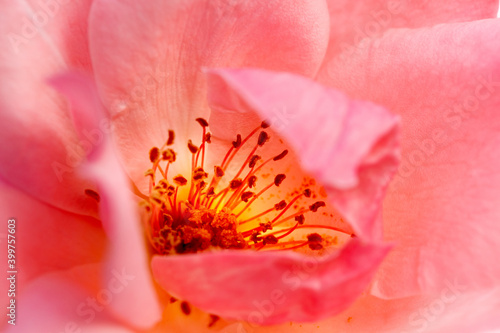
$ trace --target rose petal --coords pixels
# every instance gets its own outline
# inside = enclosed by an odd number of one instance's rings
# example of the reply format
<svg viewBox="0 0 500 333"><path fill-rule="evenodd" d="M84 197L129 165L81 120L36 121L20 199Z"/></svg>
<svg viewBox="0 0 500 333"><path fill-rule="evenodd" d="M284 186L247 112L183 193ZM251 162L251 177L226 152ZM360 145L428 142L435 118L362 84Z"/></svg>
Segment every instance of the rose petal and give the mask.
<svg viewBox="0 0 500 333"><path fill-rule="evenodd" d="M0 50L1 77L0 92L0 140L5 143L0 146L0 159L5 162L0 164L0 175L8 183L51 205L73 212L97 216L97 206L93 200L84 194L84 189L92 188L93 184L75 173L75 168L84 156L81 150L92 144L92 138L86 138L80 143L72 129L70 117L64 102L46 84L45 79L70 67L90 71L90 63L86 39L87 16L91 1L73 1L62 4L56 1L29 1L2 1L2 10L0 14L0 42L3 46Z"/></svg>
<svg viewBox="0 0 500 333"><path fill-rule="evenodd" d="M118 141L128 173L135 182L147 186L143 174L150 166L146 155L152 146L160 146L166 141L169 129L175 129L179 146L184 150L188 138L199 138L199 128L193 119L208 116L206 101L206 82L200 68L204 66L221 66L238 67L248 65L296 72L311 76L315 74L324 54L328 36L328 20L326 4L322 1L301 0L291 3L279 1L228 1L224 0L156 1L140 2L128 0L124 1L96 1L92 11L90 35L92 54L97 79L105 104L112 111ZM189 154L182 154L176 168L184 159L186 170L189 166Z"/></svg>
<svg viewBox="0 0 500 333"><path fill-rule="evenodd" d="M144 328L149 327L160 318L160 309L149 271L145 246L137 210L137 203L131 198L130 184L119 163L109 135L104 134L101 143L95 146L89 155L85 170L97 183L100 197L100 213L104 228L108 236L110 243L106 267L103 276L104 281L118 276L129 285L122 293L116 295L117 301L111 304L111 308L121 319L125 320L138 327ZM68 74L54 78L51 83L70 100L77 132L81 135L90 130L96 130L102 123L106 121L106 117L100 105L95 86L89 78L73 74Z"/></svg>
<svg viewBox="0 0 500 333"><path fill-rule="evenodd" d="M118 286L115 281L111 281L105 288L96 290L88 283L84 283L85 279L92 280L96 273L96 266L88 265L75 268L71 270L45 275L35 280L26 287L26 292L16 299L16 315L15 326L7 325L6 333L27 332L61 332L102 333L128 333L132 331L112 321L107 314L106 310L109 305L116 302L115 297L119 290L111 288Z"/></svg>
<svg viewBox="0 0 500 333"><path fill-rule="evenodd" d="M393 31L348 60L336 59L331 62L331 84L346 91L356 98L366 98L383 105L402 116L402 132L403 162L384 203L384 230L388 240L396 241L398 245L384 263L375 292L386 297L398 297L439 290L443 288L446 281L452 281L457 278L471 290L497 286L500 280L500 263L496 255L500 252L500 211L498 201L500 194L500 154L498 148L500 141L500 66L499 53L500 19L468 23L442 25L426 29Z"/></svg>
<svg viewBox="0 0 500 333"><path fill-rule="evenodd" d="M106 239L100 224L96 219L67 212L41 202L10 186L0 180L0 214L5 228L0 231L2 242L2 254L7 265L7 243L15 252L14 267L5 266L5 270L14 271L19 271L17 279L18 293L24 291L24 287L30 280L48 272L69 268L79 265L99 262L103 256ZM10 219L15 219L15 225L13 233L8 232L7 223ZM7 279L2 279L1 284L7 283ZM7 291L10 288L2 288Z"/></svg>
<svg viewBox="0 0 500 333"><path fill-rule="evenodd" d="M325 187L329 200L341 214L353 227L357 235L373 239L381 239L381 224L378 217L385 189L398 164L397 137L397 119L382 108L368 102L352 101L338 91L327 89L305 78L285 73L275 73L258 70L215 70L209 72L210 87L209 99L213 109L230 110L240 108L240 112L249 112L254 111L264 119L268 119L272 127L288 141L298 155L301 167ZM226 113L225 121L238 122L237 113ZM212 129L215 135L219 134L217 127L218 118L211 117Z"/></svg>
<svg viewBox="0 0 500 333"><path fill-rule="evenodd" d="M411 1L399 0L394 1L382 0L361 1L340 0L328 0L328 4L330 16L330 40L325 60L328 60L344 51L343 56L348 57L359 48L363 48L367 39L378 37L391 28L415 28L435 25L441 23L462 22L497 17L498 1L494 0L450 0L438 1L416 0Z"/></svg>
<svg viewBox="0 0 500 333"><path fill-rule="evenodd" d="M390 249L386 246L368 245L355 238L347 246L337 253L321 257L306 256L289 251L266 252L244 251L229 251L172 256L154 256L152 262L153 275L160 285L175 297L185 300L206 311L227 318L242 319L251 322L268 325L291 321L306 322L315 321L337 313L347 308L365 288L376 268Z"/></svg>

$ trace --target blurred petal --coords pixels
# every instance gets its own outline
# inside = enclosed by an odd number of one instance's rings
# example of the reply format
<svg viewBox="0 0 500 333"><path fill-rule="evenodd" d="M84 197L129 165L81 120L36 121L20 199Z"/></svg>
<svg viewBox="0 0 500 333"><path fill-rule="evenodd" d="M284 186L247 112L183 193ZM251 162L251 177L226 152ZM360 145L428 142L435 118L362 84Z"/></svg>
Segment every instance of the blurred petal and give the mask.
<svg viewBox="0 0 500 333"><path fill-rule="evenodd" d="M247 69L248 70L215 70L209 72L210 87L209 100L214 109L223 110L239 110L235 112L226 112L217 117L211 117L211 128L216 136L225 130L224 124L240 121L239 114L254 111L263 119L267 119L275 130L294 148L302 168L324 186L328 195L328 199L340 213L352 226L358 236L377 240L381 239L381 222L378 216L386 187L398 164L397 119L382 108L368 102L352 101L338 91L327 89L305 78L289 74ZM280 113L284 108L285 114Z"/></svg>
<svg viewBox="0 0 500 333"><path fill-rule="evenodd" d="M90 36L92 55L98 84L106 106L111 110L121 153L128 173L136 183L146 184L142 173L149 168L147 154L151 147L161 145L165 142L169 129L175 129L180 146L185 147L187 139L199 135L198 126L193 120L198 117L208 117L209 110L206 104L206 78L201 72L202 67L226 66L230 67L253 66L295 72L311 76L315 74L323 58L328 38L328 15L325 1L301 0L291 2L273 1L201 0L177 1L96 1L92 10ZM184 158L188 168L189 159Z"/></svg>
<svg viewBox="0 0 500 333"><path fill-rule="evenodd" d="M346 0L328 0L328 4L330 16L330 39L325 61L325 63L343 51L346 58L358 48L363 48L367 41L362 39L378 37L391 28L415 28L435 25L440 23L463 22L497 17L498 0L443 0L439 1L417 0L408 1L404 0L391 1L387 0L354 1Z"/></svg>
<svg viewBox="0 0 500 333"><path fill-rule="evenodd" d="M100 215L110 243L106 266L103 275L104 282L114 277L127 281L128 287L121 293L116 295L117 301L111 304L111 310L117 314L120 319L129 321L132 325L143 328L151 327L160 317L160 309L149 270L145 246L137 210L137 203L133 200L129 181L118 162L110 136L105 136L100 144L95 146L88 156L88 160L83 169L97 182L100 199ZM52 84L67 97L71 104L77 132L81 135L87 131L94 130L107 120L98 98L97 92L93 83L89 78L75 74L66 74L53 79Z"/></svg>
<svg viewBox="0 0 500 333"><path fill-rule="evenodd" d="M388 251L388 247L363 244L359 239L354 239L347 246L337 253L321 257L307 256L289 251L263 252L247 251L228 251L188 255L154 256L151 264L156 281L168 292L204 310L226 318L239 319L265 325L281 323L288 321L311 322L336 314L345 309L355 300L366 287L376 269Z"/></svg>
<svg viewBox="0 0 500 333"><path fill-rule="evenodd" d="M96 202L84 194L84 189L93 187L92 183L76 174L75 169L84 156L83 151L93 144L93 137L87 137L79 141L73 130L69 113L64 102L45 82L46 78L70 67L90 71L90 63L86 39L87 16L91 1L73 1L60 4L56 1L11 1L1 0L2 9L0 16L0 78L0 140L4 143L0 147L0 159L5 162L0 164L0 176L10 184L51 205L73 212L97 216L97 207Z"/></svg>
<svg viewBox="0 0 500 333"><path fill-rule="evenodd" d="M403 162L384 203L384 232L388 240L397 242L397 246L384 263L374 290L377 295L396 297L441 290L447 281L458 279L469 291L498 286L500 279L500 263L496 255L500 252L500 174L498 170L500 166L500 61L500 20L494 19L469 23L440 25L433 28L413 30L394 30L348 60L337 59L331 62L329 77L331 85L343 89L355 98L366 98L383 105L402 116L402 134Z"/></svg>

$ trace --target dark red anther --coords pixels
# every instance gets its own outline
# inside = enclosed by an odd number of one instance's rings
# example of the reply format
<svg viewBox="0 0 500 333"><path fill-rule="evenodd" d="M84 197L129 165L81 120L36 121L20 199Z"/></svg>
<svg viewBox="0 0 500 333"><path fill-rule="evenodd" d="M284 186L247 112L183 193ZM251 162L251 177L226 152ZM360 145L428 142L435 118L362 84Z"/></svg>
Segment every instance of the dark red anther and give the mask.
<svg viewBox="0 0 500 333"><path fill-rule="evenodd" d="M286 206L287 204L285 200L281 200L279 203L275 204L275 209L278 210L283 210Z"/></svg>
<svg viewBox="0 0 500 333"><path fill-rule="evenodd" d="M249 166L250 168L254 168L256 164L261 158L259 155L253 155L250 160L249 162Z"/></svg>
<svg viewBox="0 0 500 333"><path fill-rule="evenodd" d="M234 190L240 187L242 184L243 183L241 179L237 178L239 179L233 179L230 183L230 187L233 191Z"/></svg>
<svg viewBox="0 0 500 333"><path fill-rule="evenodd" d="M211 142L211 137L212 137L211 133L206 133L205 137L205 141L210 144Z"/></svg>
<svg viewBox="0 0 500 333"><path fill-rule="evenodd" d="M201 118L196 118L195 120L203 127L208 127L208 123L205 119Z"/></svg>
<svg viewBox="0 0 500 333"><path fill-rule="evenodd" d="M250 239L255 243L257 243L262 240L262 237L260 236L261 232L257 231L253 231L251 236Z"/></svg>
<svg viewBox="0 0 500 333"><path fill-rule="evenodd" d="M206 195L208 198L214 196L215 194L214 188L213 186L209 188Z"/></svg>
<svg viewBox="0 0 500 333"><path fill-rule="evenodd" d="M151 162L154 163L158 160L160 155L160 151L159 148L155 147L153 147L149 152L149 157Z"/></svg>
<svg viewBox="0 0 500 333"><path fill-rule="evenodd" d="M309 209L313 212L315 212L321 207L325 207L326 205L324 201L319 201L317 202L316 202L310 206L309 205Z"/></svg>
<svg viewBox="0 0 500 333"><path fill-rule="evenodd" d="M100 202L100 196L96 191L89 189L85 189L84 192L86 195L93 199L97 202Z"/></svg>
<svg viewBox="0 0 500 333"><path fill-rule="evenodd" d="M189 304L187 302L183 301L180 306L182 311L185 315L189 315L191 313L191 309Z"/></svg>
<svg viewBox="0 0 500 333"><path fill-rule="evenodd" d="M242 142L242 139L240 134L237 134L237 136L236 140L232 142L233 147L236 149L240 147Z"/></svg>
<svg viewBox="0 0 500 333"><path fill-rule="evenodd" d="M176 184L180 186L183 186L187 184L187 179L182 176L183 175L179 175L173 178L173 179Z"/></svg>
<svg viewBox="0 0 500 333"><path fill-rule="evenodd" d="M166 145L169 146L173 144L174 142L175 136L175 132L173 130L169 130L168 133L168 139Z"/></svg>
<svg viewBox="0 0 500 333"><path fill-rule="evenodd" d="M264 131L262 131L259 135L258 140L258 144L259 146L263 146L269 139L269 135Z"/></svg>
<svg viewBox="0 0 500 333"><path fill-rule="evenodd" d="M193 144L191 140L189 140L188 143L188 148L192 154L195 154L198 150L199 148L195 145Z"/></svg>
<svg viewBox="0 0 500 333"><path fill-rule="evenodd" d="M283 152L273 158L273 161L277 161L282 159L283 158L288 154L288 150L284 150Z"/></svg>
<svg viewBox="0 0 500 333"><path fill-rule="evenodd" d="M254 174L253 176L250 176L248 180L248 186L249 188L253 188L256 184L257 178Z"/></svg>
<svg viewBox="0 0 500 333"><path fill-rule="evenodd" d="M210 321L208 327L210 328L216 324L216 323L220 318L219 316L211 314L210 317Z"/></svg>
<svg viewBox="0 0 500 333"><path fill-rule="evenodd" d="M303 225L305 220L305 218L303 214L302 214L298 216L295 216L295 221L296 221L300 224L298 225Z"/></svg>
<svg viewBox="0 0 500 333"><path fill-rule="evenodd" d="M267 121L263 121L261 124L261 128L265 129L269 127L270 127L270 125Z"/></svg>
<svg viewBox="0 0 500 333"><path fill-rule="evenodd" d="M269 244L273 245L278 243L280 241L273 235L268 235L263 238L264 245Z"/></svg>
<svg viewBox="0 0 500 333"><path fill-rule="evenodd" d="M309 242L322 242L322 236L317 233L312 233L308 235L307 234L307 238Z"/></svg>
<svg viewBox="0 0 500 333"><path fill-rule="evenodd" d="M310 198L312 193L310 189L305 189L303 192L304 196L308 198Z"/></svg>
<svg viewBox="0 0 500 333"><path fill-rule="evenodd" d="M271 230L273 229L272 225L273 224L269 221L265 223L261 223L259 224L262 230L262 232L267 232L265 231Z"/></svg>
<svg viewBox="0 0 500 333"><path fill-rule="evenodd" d="M279 174L275 177L274 182L274 183L276 186L280 186L280 185L286 177L286 175L284 174Z"/></svg>
<svg viewBox="0 0 500 333"><path fill-rule="evenodd" d="M241 198L242 201L246 202L250 201L248 200L254 196L254 193L250 191L245 191L247 192L242 193Z"/></svg>
<svg viewBox="0 0 500 333"><path fill-rule="evenodd" d="M214 166L214 173L216 177L220 178L224 176L224 170L219 166Z"/></svg>
<svg viewBox="0 0 500 333"><path fill-rule="evenodd" d="M175 162L176 158L176 154L172 149L168 149L162 152L162 159L167 161L171 163Z"/></svg>
<svg viewBox="0 0 500 333"><path fill-rule="evenodd" d="M171 186L168 186L167 191L167 196L172 196L175 192L175 187L173 185L169 185Z"/></svg>

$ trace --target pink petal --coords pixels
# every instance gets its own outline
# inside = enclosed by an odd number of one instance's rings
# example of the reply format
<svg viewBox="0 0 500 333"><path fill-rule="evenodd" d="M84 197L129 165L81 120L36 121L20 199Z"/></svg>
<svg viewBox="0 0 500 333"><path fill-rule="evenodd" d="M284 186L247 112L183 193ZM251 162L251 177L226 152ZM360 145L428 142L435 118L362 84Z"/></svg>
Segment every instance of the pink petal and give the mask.
<svg viewBox="0 0 500 333"><path fill-rule="evenodd" d="M26 288L26 292L16 299L16 317L15 326L5 325L5 333L30 332L48 333L52 332L111 333L131 333L132 331L110 320L106 310L109 305L118 301L114 298L120 290L128 287L120 284L119 280L111 281L102 289L92 288L88 280L92 280L97 272L95 266L83 266L67 271L44 275L31 283Z"/></svg>
<svg viewBox="0 0 500 333"><path fill-rule="evenodd" d="M230 67L253 66L295 72L311 76L315 74L323 58L328 37L328 18L326 5L323 1L303 0L291 2L273 1L227 1L223 0L155 1L128 1L96 1L92 11L90 23L90 36L93 62L99 87L105 104L112 112L118 142L127 171L134 181L144 184L144 171L149 168L148 151L154 146L162 145L167 137L168 129L176 129L179 144L184 147L188 138L199 135L195 117L207 117L209 112L206 102L206 78L201 72L202 67L226 66Z"/></svg>
<svg viewBox="0 0 500 333"><path fill-rule="evenodd" d="M345 61L339 59L332 61L330 82L333 86L344 89L354 97L370 99L389 108L402 116L402 132L403 162L385 201L384 210L384 230L388 240L397 242L397 246L384 263L375 291L379 296L396 297L441 290L447 282L458 278L470 291L499 285L500 277L500 263L497 255L500 251L500 209L497 201L500 196L500 154L498 148L500 144L500 61L498 55L500 51L500 21L495 19L469 23L443 25L425 29L394 31L370 45L356 56Z"/></svg>
<svg viewBox="0 0 500 333"><path fill-rule="evenodd" d="M330 41L325 59L328 60L344 51L343 56L348 57L357 50L365 47L366 39L378 37L391 28L415 28L435 25L440 23L461 22L497 17L498 1L494 0L446 0L438 1L418 0L408 1L398 0L394 1L380 0L360 1L340 0L327 0L330 16Z"/></svg>
<svg viewBox="0 0 500 333"><path fill-rule="evenodd" d="M84 155L82 151L92 144L92 137L86 137L83 141L79 141L72 128L70 116L63 100L56 95L51 88L46 85L45 79L69 67L90 70L90 63L86 40L86 24L91 0L73 1L63 4L56 1L2 1L2 10L0 14L0 62L1 83L0 88L0 141L5 142L0 147L0 175L8 183L51 205L73 212L97 216L97 207L94 201L83 193L85 189L92 188L93 184L75 172L75 168L80 162Z"/></svg>
<svg viewBox="0 0 500 333"><path fill-rule="evenodd" d="M17 282L18 292L22 292L29 281L45 273L57 270L66 269L79 265L100 262L103 256L106 239L99 221L93 218L67 212L41 202L10 186L0 180L0 212L5 228L0 231L2 242L2 255L7 265L7 243L14 247L16 254L15 263L16 267L9 269L5 266L4 270L19 271ZM11 219L15 219L15 233L8 233L7 221ZM2 279L1 284L6 283L7 279Z"/></svg>
<svg viewBox="0 0 500 333"><path fill-rule="evenodd" d="M397 135L397 119L382 108L368 102L352 101L338 91L327 89L307 79L290 74L269 72L258 70L217 70L209 72L210 87L209 98L212 107L221 113L211 117L211 129L217 137L225 128L218 126L219 121L238 123L240 113L255 111L263 119L267 119L271 125L294 149L298 156L301 167L325 187L329 200L346 220L351 224L358 236L377 240L381 239L381 225L379 215L385 189L398 164ZM239 110L235 112L223 112L223 110Z"/></svg>
<svg viewBox="0 0 500 333"><path fill-rule="evenodd" d="M160 318L160 310L153 284L150 275L144 241L137 209L138 205L132 198L129 181L117 160L116 154L110 136L104 133L102 141L90 152L85 170L97 183L100 196L100 215L102 219L104 228L110 240L106 267L103 276L104 282L116 276L117 272L123 279L130 281L128 286L123 292L116 295L117 301L111 305L112 310L121 318L138 327L144 328L149 327ZM108 121L99 103L96 89L90 79L76 74L67 74L53 79L52 84L70 100L77 131L80 135L84 135L85 131L97 130L102 123Z"/></svg>
<svg viewBox="0 0 500 333"><path fill-rule="evenodd" d="M388 252L389 247L365 244L358 239L354 239L339 252L323 257L311 257L292 252L227 251L189 255L167 256L154 256L152 262L153 275L160 285L175 297L186 300L205 311L219 315L225 318L233 318L266 325L281 323L288 321L315 321L337 313L347 308L366 287L376 268Z"/></svg>
<svg viewBox="0 0 500 333"><path fill-rule="evenodd" d="M500 325L498 314L500 310L500 288L487 293L482 292L470 293L463 289L455 281L451 281L448 286L435 295L414 297L390 300L385 300L369 295L363 296L345 311L338 315L316 323L287 323L279 326L259 327L253 324L241 322L227 326L221 333L231 333L242 332L263 333L267 332L278 333L313 332L318 333L343 332L379 332L390 333L413 332L444 333L452 332L475 333L493 333L492 329L498 329Z"/></svg>

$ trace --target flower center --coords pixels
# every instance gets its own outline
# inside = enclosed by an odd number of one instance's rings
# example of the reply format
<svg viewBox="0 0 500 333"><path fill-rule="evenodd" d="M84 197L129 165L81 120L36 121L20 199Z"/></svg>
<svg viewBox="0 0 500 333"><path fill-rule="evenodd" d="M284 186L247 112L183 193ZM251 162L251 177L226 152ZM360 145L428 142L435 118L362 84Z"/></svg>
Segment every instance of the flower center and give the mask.
<svg viewBox="0 0 500 333"><path fill-rule="evenodd" d="M152 147L148 155L153 167L144 173L150 178L149 196L140 204L145 207L148 214L146 229L149 241L154 250L160 254L175 254L194 253L208 250L223 249L286 250L305 248L314 251L322 250L325 246L335 244L337 240L320 234L328 230L338 232L343 231L333 227L305 224L306 214L315 213L321 208L326 206L324 201L312 201L304 208L300 208L296 203L300 198L309 200L312 196L311 188L306 187L293 195L289 201L281 200L267 203L267 208L259 209L259 213L249 216L250 207L257 206L256 200L274 187L279 187L286 179L286 174L277 174L272 177L263 173L263 168L270 163L280 163L289 154L287 149L276 155L264 158L256 153L268 142L270 136L266 130L269 126L265 121L243 138L239 133L220 164L207 169L205 165L205 155L208 146L212 143L206 120L199 118L195 120L202 126L202 138L199 147L189 140L186 147L191 155L191 172L189 176L180 174L173 177L169 176L169 168L176 161L177 153L170 147L174 144L175 132L170 129L167 141L161 148ZM246 144L251 152L238 165L234 160L235 156L240 153ZM304 239L295 240L291 234L310 229L315 232L303 234ZM223 181L229 166L238 172L228 181Z"/></svg>

